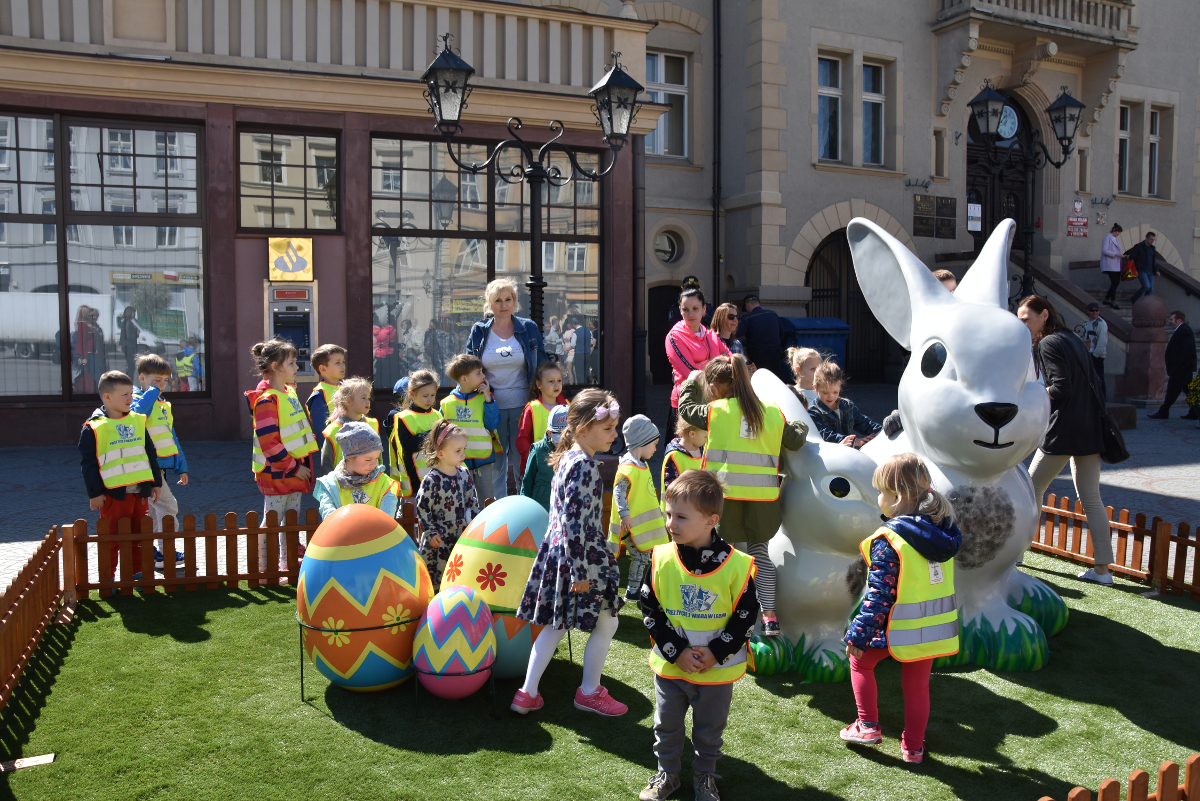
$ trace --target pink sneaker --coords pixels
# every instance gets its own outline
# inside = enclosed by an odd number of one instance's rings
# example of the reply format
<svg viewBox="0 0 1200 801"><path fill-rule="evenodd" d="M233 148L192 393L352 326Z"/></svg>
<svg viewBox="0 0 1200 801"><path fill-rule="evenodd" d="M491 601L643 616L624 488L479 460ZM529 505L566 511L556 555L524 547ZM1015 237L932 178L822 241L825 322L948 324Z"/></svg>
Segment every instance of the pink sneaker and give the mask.
<svg viewBox="0 0 1200 801"><path fill-rule="evenodd" d="M902 753L903 761L907 763L922 763L925 755L925 750L923 747L916 751L910 751L902 747Z"/></svg>
<svg viewBox="0 0 1200 801"><path fill-rule="evenodd" d="M878 725L869 726L857 719L855 722L841 730L840 736L844 741L869 745L874 745L882 742L881 730Z"/></svg>
<svg viewBox="0 0 1200 801"><path fill-rule="evenodd" d="M581 688L577 689L574 701L575 708L584 711L592 712L607 717L616 717L625 714L628 710L628 706L613 699L604 687L599 687L597 691L590 695L584 694Z"/></svg>
<svg viewBox="0 0 1200 801"><path fill-rule="evenodd" d="M518 689L510 706L511 711L524 715L531 711L535 711L541 709L545 703L543 697L539 694L535 697L531 697L521 689Z"/></svg>

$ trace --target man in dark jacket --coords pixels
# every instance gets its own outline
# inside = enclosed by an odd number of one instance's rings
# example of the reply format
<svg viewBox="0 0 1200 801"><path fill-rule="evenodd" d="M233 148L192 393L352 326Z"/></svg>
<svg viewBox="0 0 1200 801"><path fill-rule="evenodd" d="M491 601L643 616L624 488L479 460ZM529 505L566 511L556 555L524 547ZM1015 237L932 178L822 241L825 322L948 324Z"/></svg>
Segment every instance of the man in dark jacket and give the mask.
<svg viewBox="0 0 1200 801"><path fill-rule="evenodd" d="M1144 241L1137 244L1129 252L1129 256L1133 259L1141 286L1132 299L1132 303L1136 303L1139 299L1145 295L1153 294L1154 278L1159 272L1156 265L1156 250L1154 244L1156 236L1153 232L1148 232L1145 237Z"/></svg>
<svg viewBox="0 0 1200 801"><path fill-rule="evenodd" d="M1149 415L1150 419L1165 419L1169 417L1169 410L1181 393L1185 391L1196 369L1195 339L1192 329L1187 325L1184 313L1180 311L1173 311L1169 316L1168 323L1175 328L1166 347L1165 358L1168 383L1163 404L1156 413ZM1192 419L1196 417L1193 409L1183 417Z"/></svg>
<svg viewBox="0 0 1200 801"><path fill-rule="evenodd" d="M778 376L786 384L794 383L795 379L783 358L783 335L780 320L776 313L761 306L758 297L754 295L747 295L743 300L744 313L739 321L736 336L744 344L747 361L759 368L766 369Z"/></svg>

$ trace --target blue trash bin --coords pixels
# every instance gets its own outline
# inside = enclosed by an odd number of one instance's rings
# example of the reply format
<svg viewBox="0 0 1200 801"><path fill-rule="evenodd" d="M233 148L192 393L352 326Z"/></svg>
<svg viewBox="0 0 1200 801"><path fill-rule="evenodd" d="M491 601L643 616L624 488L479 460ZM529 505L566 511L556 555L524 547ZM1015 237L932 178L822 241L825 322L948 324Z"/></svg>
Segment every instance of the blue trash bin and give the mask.
<svg viewBox="0 0 1200 801"><path fill-rule="evenodd" d="M808 347L816 349L826 358L831 357L840 366L845 368L845 352L850 327L848 323L836 317L806 317L804 318L785 318L785 326L790 325L793 331L786 339L785 347Z"/></svg>

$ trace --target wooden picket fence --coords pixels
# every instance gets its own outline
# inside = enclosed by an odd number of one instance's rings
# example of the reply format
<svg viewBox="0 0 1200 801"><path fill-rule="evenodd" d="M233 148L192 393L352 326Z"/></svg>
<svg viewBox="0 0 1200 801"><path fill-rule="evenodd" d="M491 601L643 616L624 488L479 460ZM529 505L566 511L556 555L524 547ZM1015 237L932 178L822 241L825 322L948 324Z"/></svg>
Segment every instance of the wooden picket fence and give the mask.
<svg viewBox="0 0 1200 801"><path fill-rule="evenodd" d="M199 529L194 515L183 515L179 531L173 518L164 518L162 533L154 533L148 516L141 519L140 532L132 532L130 518L120 519L114 534L108 521L100 519L90 534L88 522L82 519L62 528L63 577L70 577L67 599L87 598L91 591L99 591L103 598L114 589L125 596L137 589L149 591L162 586L167 593L183 590L238 588L243 581L250 586L297 583L299 573L301 534L310 539L321 523L317 509L307 509L301 522L295 510L288 510L281 524L275 511L268 512L265 522L260 526L258 512L252 511L245 514L245 525L239 526L237 512L223 514L223 527L218 527L218 514L206 514ZM169 565L156 575L153 560L153 539L163 539L162 552L170 556L181 549L185 556L182 569ZM405 503L397 520L415 540L419 528L412 503ZM90 580L89 545L96 545L98 581ZM119 575L114 575L110 556L112 547L119 551ZM260 569L260 535L265 535L265 569ZM133 565L133 544L141 542L140 564ZM283 535L284 547L280 552L279 534Z"/></svg>
<svg viewBox="0 0 1200 801"><path fill-rule="evenodd" d="M1127 787L1126 801L1200 801L1200 754L1193 754L1187 760L1183 785L1179 784L1179 765L1170 761L1163 762L1158 770L1157 792L1149 793L1149 774L1143 770L1136 770L1130 775ZM1120 801L1121 784L1110 777L1099 784L1095 801ZM1091 801L1092 796L1089 790L1076 786L1067 796L1067 801ZM1045 796L1038 801L1055 801L1051 797Z"/></svg>
<svg viewBox="0 0 1200 801"><path fill-rule="evenodd" d="M1180 521L1172 533L1172 525L1155 516L1149 522L1141 512L1132 517L1126 508L1114 515L1113 507L1106 508L1111 528L1116 533L1115 562L1109 566L1114 574L1133 581L1148 584L1160 592L1178 595L1189 593L1192 599L1200 601L1200 582L1196 573L1197 542L1188 523ZM1080 502L1050 494L1042 508L1042 520L1031 547L1035 550L1089 566L1095 564L1091 536L1082 536L1086 530L1086 517Z"/></svg>
<svg viewBox="0 0 1200 801"><path fill-rule="evenodd" d="M49 624L57 613L61 597L59 563L60 539L56 528L50 531L24 566L0 597L0 709L4 708Z"/></svg>

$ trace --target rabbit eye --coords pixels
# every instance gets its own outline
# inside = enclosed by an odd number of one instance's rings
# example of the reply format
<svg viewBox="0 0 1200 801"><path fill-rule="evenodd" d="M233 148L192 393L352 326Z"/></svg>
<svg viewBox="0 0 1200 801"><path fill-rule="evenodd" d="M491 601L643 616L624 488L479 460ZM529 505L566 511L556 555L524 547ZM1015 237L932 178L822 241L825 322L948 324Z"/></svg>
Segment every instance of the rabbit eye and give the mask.
<svg viewBox="0 0 1200 801"><path fill-rule="evenodd" d="M921 362L921 369L924 376L930 379L940 373L946 362L947 358L947 352L945 347L941 343L935 342L927 348L922 357Z"/></svg>
<svg viewBox="0 0 1200 801"><path fill-rule="evenodd" d="M824 486L827 492L836 499L852 501L862 499L862 495L849 480L841 476L830 476L825 479Z"/></svg>

